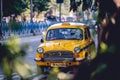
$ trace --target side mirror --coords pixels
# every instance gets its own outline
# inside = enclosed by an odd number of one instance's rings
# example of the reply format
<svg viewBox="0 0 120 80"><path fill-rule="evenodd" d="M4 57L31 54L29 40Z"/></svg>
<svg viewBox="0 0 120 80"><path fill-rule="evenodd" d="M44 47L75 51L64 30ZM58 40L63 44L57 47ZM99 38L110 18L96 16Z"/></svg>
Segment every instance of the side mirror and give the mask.
<svg viewBox="0 0 120 80"><path fill-rule="evenodd" d="M40 42L43 43L44 41L42 38Z"/></svg>

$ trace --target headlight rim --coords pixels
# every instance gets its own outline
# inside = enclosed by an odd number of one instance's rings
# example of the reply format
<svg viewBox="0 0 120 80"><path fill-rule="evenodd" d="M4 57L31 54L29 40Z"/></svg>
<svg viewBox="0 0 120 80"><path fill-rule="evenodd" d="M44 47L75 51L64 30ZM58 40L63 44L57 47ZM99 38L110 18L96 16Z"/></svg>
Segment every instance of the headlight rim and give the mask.
<svg viewBox="0 0 120 80"><path fill-rule="evenodd" d="M74 52L78 54L78 52L79 54L81 50L80 47L75 47L74 50ZM79 48L79 51L76 51L76 48L78 50Z"/></svg>
<svg viewBox="0 0 120 80"><path fill-rule="evenodd" d="M37 48L37 50L38 53L43 53L44 51L45 50L41 47ZM40 48L42 51L39 51Z"/></svg>

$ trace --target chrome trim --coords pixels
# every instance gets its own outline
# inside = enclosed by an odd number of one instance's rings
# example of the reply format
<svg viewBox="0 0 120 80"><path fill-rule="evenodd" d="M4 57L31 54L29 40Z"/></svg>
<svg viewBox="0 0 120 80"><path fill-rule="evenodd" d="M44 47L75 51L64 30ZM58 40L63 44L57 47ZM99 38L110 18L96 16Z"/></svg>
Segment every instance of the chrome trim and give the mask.
<svg viewBox="0 0 120 80"><path fill-rule="evenodd" d="M82 60L86 58L76 58L77 61L81 61Z"/></svg>
<svg viewBox="0 0 120 80"><path fill-rule="evenodd" d="M33 60L38 61L42 60L40 59L42 58L36 58Z"/></svg>

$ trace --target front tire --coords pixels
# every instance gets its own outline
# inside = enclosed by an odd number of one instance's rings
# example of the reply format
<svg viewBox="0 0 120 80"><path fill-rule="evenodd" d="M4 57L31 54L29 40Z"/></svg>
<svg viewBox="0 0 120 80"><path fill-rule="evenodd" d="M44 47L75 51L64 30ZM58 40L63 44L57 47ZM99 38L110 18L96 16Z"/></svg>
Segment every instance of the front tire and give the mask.
<svg viewBox="0 0 120 80"><path fill-rule="evenodd" d="M87 53L85 55L85 62L86 62L90 63L91 61L91 55Z"/></svg>
<svg viewBox="0 0 120 80"><path fill-rule="evenodd" d="M37 73L40 74L47 74L50 69L51 71L51 67L43 66L38 66L37 64Z"/></svg>
<svg viewBox="0 0 120 80"><path fill-rule="evenodd" d="M37 74L41 74L45 73L45 72L47 69L47 67L43 66L38 66L37 64Z"/></svg>

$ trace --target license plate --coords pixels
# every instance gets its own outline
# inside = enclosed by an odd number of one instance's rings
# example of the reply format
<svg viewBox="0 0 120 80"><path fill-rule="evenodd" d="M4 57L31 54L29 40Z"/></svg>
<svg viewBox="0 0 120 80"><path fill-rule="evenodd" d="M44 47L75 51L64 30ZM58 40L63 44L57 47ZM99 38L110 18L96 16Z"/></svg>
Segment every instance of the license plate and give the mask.
<svg viewBox="0 0 120 80"><path fill-rule="evenodd" d="M66 67L66 64L64 63L51 63L51 67Z"/></svg>

